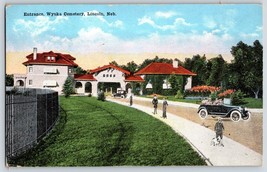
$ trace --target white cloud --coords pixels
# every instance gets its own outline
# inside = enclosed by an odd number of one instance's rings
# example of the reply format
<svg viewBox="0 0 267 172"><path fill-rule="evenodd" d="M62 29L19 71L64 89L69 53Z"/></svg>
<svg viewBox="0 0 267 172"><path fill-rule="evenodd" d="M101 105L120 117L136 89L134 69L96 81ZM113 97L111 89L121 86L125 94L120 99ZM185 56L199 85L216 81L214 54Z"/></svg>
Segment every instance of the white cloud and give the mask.
<svg viewBox="0 0 267 172"><path fill-rule="evenodd" d="M159 18L170 18L177 15L177 13L173 11L161 12L163 11L157 11L155 14L156 17Z"/></svg>
<svg viewBox="0 0 267 172"><path fill-rule="evenodd" d="M257 33L240 33L240 36L244 39L255 39L259 38L259 34Z"/></svg>
<svg viewBox="0 0 267 172"><path fill-rule="evenodd" d="M176 18L174 24L175 25L179 25L190 26L193 25L185 21L185 19L181 18Z"/></svg>
<svg viewBox="0 0 267 172"><path fill-rule="evenodd" d="M225 41L233 41L234 39L230 34L226 33L225 32L222 36L222 40Z"/></svg>
<svg viewBox="0 0 267 172"><path fill-rule="evenodd" d="M211 29L213 29L217 27L217 23L213 18L213 17L208 16L204 16L203 19L203 25L208 28Z"/></svg>
<svg viewBox="0 0 267 172"><path fill-rule="evenodd" d="M258 32L262 32L262 26L256 26L256 30L254 31Z"/></svg>
<svg viewBox="0 0 267 172"><path fill-rule="evenodd" d="M139 18L138 21L138 25L147 24L148 24L155 27L156 26L155 22L151 19L151 17L144 16L143 18Z"/></svg>
<svg viewBox="0 0 267 172"><path fill-rule="evenodd" d="M49 17L45 16L38 16L32 21L33 20L28 20L20 19L16 20L13 29L16 32L24 33L22 32L29 32L32 37L37 36L49 30L53 30L55 25L62 23L67 20L68 20L68 17L58 16L53 20L50 20Z"/></svg>
<svg viewBox="0 0 267 172"><path fill-rule="evenodd" d="M109 26L118 28L122 28L123 26L123 22L121 20L117 20L114 22L109 23Z"/></svg>
<svg viewBox="0 0 267 172"><path fill-rule="evenodd" d="M145 37L141 37L134 39L128 40L124 40L117 37L109 33L104 32L101 28L95 28L84 28L79 31L77 37L70 39L67 38L53 37L48 41L46 41L38 46L43 47L39 49L63 51L86 53L100 52L109 53L143 53L148 52L171 53L215 53L220 54L229 53L230 48L229 45L233 45L231 36L226 34L221 36L216 35L212 32L204 32L200 34L189 34L179 33L167 35L161 35L157 33L152 33Z"/></svg>
<svg viewBox="0 0 267 172"><path fill-rule="evenodd" d="M216 34L221 33L221 30L219 29L215 29L211 31L213 32L211 33Z"/></svg>
<svg viewBox="0 0 267 172"><path fill-rule="evenodd" d="M160 25L155 23L151 18L152 17L145 16L143 17L138 19L138 25L141 25L146 24L150 25L155 28L162 30L172 30L176 28L177 28L178 25L183 26L192 26L193 24L186 22L185 19L181 18L176 18L174 22L170 25Z"/></svg>
<svg viewBox="0 0 267 172"><path fill-rule="evenodd" d="M44 37L42 42L38 41L38 39L34 39L34 42L26 42L24 47L27 51L29 47L38 47L38 51L49 51L51 50L59 52L66 52L81 53L85 54L97 52L104 53L147 53L145 52L154 53L213 53L220 54L229 53L230 49L230 45L234 45L233 39L230 35L226 34L218 34L220 30L214 30L209 32L205 31L201 33L196 31L189 33L181 33L177 32L174 34L162 35L156 32L150 34L146 36L141 37L132 39L122 39L117 37L112 34L105 31L98 27L89 27L87 28L83 28L78 31L76 37L72 38L63 37L55 36Z"/></svg>

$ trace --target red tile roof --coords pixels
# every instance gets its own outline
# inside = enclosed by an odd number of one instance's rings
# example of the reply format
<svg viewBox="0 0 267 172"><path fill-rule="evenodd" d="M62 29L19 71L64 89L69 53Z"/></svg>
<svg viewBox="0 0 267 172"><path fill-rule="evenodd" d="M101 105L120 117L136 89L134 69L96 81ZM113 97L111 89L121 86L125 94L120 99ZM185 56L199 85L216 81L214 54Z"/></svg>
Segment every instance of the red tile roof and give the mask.
<svg viewBox="0 0 267 172"><path fill-rule="evenodd" d="M96 81L96 80L93 76L92 74L75 74L74 77L75 80L83 80Z"/></svg>
<svg viewBox="0 0 267 172"><path fill-rule="evenodd" d="M139 76L129 75L131 76L127 76L125 79L126 82L144 82L144 80Z"/></svg>
<svg viewBox="0 0 267 172"><path fill-rule="evenodd" d="M90 70L90 73L94 73L105 70L109 68L113 68L122 72L127 75L130 75L130 72L119 67L112 64L108 64L110 65L105 65L101 67L95 68L97 69Z"/></svg>
<svg viewBox="0 0 267 172"><path fill-rule="evenodd" d="M135 73L134 75L141 75L154 74L171 75L169 74L184 75L194 76L198 74L196 74L188 70L181 66L178 66L178 68L174 68L172 64L166 63L162 63L154 62L152 63Z"/></svg>
<svg viewBox="0 0 267 172"><path fill-rule="evenodd" d="M33 53L25 57L28 59L27 61L23 63L25 66L33 64L56 65L61 65L77 67L78 65L74 62L75 58L68 54L55 53L52 51L49 52L37 53L37 57L34 61L33 57ZM47 56L54 57L55 57L55 61L48 61L47 62L46 57L49 57Z"/></svg>

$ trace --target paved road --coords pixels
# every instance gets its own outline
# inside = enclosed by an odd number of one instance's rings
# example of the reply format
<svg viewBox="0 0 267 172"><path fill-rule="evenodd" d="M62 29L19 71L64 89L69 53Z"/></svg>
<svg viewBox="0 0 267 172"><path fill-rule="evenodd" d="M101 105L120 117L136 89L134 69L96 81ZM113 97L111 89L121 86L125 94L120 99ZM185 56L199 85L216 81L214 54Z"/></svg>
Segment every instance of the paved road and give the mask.
<svg viewBox="0 0 267 172"><path fill-rule="evenodd" d="M173 128L177 133L185 138L192 146L206 161L208 165L213 166L262 166L262 155L229 138L224 136L224 147L220 146L211 146L210 143L211 140L214 136L214 132L211 130L205 127L175 115L176 114L167 113L168 118L166 119L161 118L160 115L152 115L152 108L145 106L134 104L132 107L140 110L162 121ZM129 107L129 103L120 101L116 99L108 99L107 100L121 104ZM183 103L179 103L179 106L191 107L194 108L199 105ZM133 98L145 101L151 101L150 99L146 99L137 97ZM169 104L176 104L179 102L173 102L169 101ZM158 110L158 114L162 114L162 110Z"/></svg>

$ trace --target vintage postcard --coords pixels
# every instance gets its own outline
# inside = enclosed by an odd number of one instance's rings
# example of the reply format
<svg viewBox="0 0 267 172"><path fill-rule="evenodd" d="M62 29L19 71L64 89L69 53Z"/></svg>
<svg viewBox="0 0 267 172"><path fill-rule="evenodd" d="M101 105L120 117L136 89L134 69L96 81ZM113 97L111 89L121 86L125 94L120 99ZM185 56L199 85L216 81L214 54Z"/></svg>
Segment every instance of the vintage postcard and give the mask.
<svg viewBox="0 0 267 172"><path fill-rule="evenodd" d="M6 56L5 148L6 166L23 167L64 167L141 166L262 166L263 146L263 64L262 27L262 4L104 4L100 5L90 4L9 4L5 8Z"/></svg>

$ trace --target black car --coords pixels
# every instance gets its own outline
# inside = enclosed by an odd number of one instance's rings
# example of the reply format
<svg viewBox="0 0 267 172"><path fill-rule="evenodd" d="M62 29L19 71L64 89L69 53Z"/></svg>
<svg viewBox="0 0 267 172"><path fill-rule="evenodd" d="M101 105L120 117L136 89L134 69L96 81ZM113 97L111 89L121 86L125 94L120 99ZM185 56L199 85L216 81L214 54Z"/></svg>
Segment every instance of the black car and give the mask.
<svg viewBox="0 0 267 172"><path fill-rule="evenodd" d="M115 97L126 98L127 94L127 92L123 90L118 90L117 93L113 93L112 96Z"/></svg>
<svg viewBox="0 0 267 172"><path fill-rule="evenodd" d="M246 120L250 119L251 114L246 108L239 106L221 105L200 105L198 109L198 113L200 117L200 118L205 119L209 115L214 118L216 117L231 118L232 121L237 122L241 119Z"/></svg>

